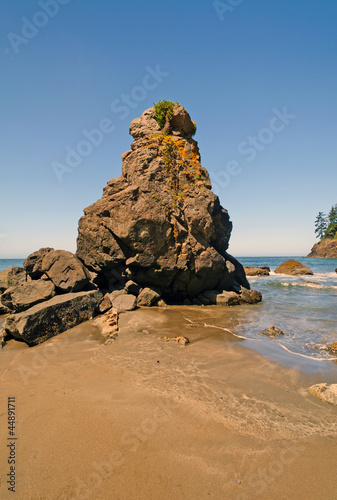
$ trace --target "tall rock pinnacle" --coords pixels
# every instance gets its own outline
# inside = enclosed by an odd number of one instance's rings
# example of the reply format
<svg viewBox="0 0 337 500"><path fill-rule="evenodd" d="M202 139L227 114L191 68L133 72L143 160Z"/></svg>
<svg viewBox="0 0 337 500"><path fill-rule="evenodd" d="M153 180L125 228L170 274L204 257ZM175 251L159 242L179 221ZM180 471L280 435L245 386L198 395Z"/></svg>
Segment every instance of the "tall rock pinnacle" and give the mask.
<svg viewBox="0 0 337 500"><path fill-rule="evenodd" d="M123 284L130 279L142 286L153 286L159 288L163 296L172 302L198 296L204 290L236 290L240 285L249 288L242 266L234 258L227 254L227 249L232 227L227 211L221 206L218 198L211 190L211 182L207 171L201 164L197 142L192 138L196 128L185 109L178 104L162 101L131 122L130 133L134 139L130 150L123 154L122 176L109 181L104 188L102 198L84 210L84 215L79 222L76 256L92 271L97 274L96 281L102 287L114 288L119 281Z"/></svg>

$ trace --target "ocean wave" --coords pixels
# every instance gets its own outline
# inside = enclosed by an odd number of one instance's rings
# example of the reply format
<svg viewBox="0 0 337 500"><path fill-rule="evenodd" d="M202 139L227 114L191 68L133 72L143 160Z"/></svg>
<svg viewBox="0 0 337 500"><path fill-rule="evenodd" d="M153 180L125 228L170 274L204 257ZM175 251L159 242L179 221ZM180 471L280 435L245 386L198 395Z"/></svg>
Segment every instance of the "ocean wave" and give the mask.
<svg viewBox="0 0 337 500"><path fill-rule="evenodd" d="M337 285L330 285L311 282L313 283L305 282L277 282L271 281L273 282L264 282L263 284L268 286L280 288L285 287L302 287L318 289L337 289Z"/></svg>

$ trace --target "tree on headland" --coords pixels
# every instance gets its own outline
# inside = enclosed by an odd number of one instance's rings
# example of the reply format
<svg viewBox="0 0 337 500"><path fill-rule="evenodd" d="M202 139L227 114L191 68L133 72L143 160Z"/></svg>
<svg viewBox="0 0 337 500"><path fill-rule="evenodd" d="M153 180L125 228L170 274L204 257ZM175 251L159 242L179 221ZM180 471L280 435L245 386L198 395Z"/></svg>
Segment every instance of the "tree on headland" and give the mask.
<svg viewBox="0 0 337 500"><path fill-rule="evenodd" d="M336 236L337 230L337 204L333 205L335 206L332 206L328 215L328 224L327 228L325 232L325 236L329 238L333 238Z"/></svg>
<svg viewBox="0 0 337 500"><path fill-rule="evenodd" d="M324 235L327 228L327 221L326 216L323 212L319 212L319 213L316 218L315 225L315 232L318 238L321 239L322 239Z"/></svg>
<svg viewBox="0 0 337 500"><path fill-rule="evenodd" d="M331 207L331 208L327 217L323 212L319 212L316 218L315 223L315 232L317 236L320 240L324 238L332 239L337 237L337 203Z"/></svg>

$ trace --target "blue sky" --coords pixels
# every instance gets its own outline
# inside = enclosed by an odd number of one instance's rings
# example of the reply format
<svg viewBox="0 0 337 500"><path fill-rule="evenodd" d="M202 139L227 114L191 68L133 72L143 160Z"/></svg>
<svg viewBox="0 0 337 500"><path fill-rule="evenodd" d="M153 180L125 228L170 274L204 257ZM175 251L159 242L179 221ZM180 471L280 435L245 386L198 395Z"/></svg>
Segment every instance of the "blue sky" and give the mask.
<svg viewBox="0 0 337 500"><path fill-rule="evenodd" d="M198 1L194 0L165 2L125 0L121 2L76 0L2 0L0 10L1 112L0 117L1 150L0 197L0 258L20 258L45 245L75 251L78 221L84 208L98 199L106 182L121 173L121 154L130 148L129 123L155 102L165 99L181 102L199 127L195 137L199 144L203 166L208 169L222 204L229 212L234 225L229 250L235 256L258 255L306 255L315 241L313 222L319 211L327 212L337 201L337 140L337 1L327 0L322 5L315 0L282 1L248 0ZM84 135L100 126L104 128L89 152L83 145ZM67 152L80 148L81 154L74 169L66 163ZM53 168L56 163L66 165L68 170L58 177ZM123 113L119 107L122 100L126 100Z"/></svg>

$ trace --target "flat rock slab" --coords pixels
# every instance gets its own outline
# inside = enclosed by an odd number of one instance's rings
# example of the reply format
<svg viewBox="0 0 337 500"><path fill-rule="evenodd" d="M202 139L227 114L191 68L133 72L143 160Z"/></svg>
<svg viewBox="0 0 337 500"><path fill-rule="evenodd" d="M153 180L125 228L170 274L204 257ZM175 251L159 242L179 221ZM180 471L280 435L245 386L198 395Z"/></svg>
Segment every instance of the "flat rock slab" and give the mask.
<svg viewBox="0 0 337 500"><path fill-rule="evenodd" d="M1 300L3 305L16 312L20 312L28 309L41 302L51 299L55 294L55 286L51 281L39 280L34 281L30 281L22 283L15 287L10 288L2 295Z"/></svg>
<svg viewBox="0 0 337 500"><path fill-rule="evenodd" d="M48 301L38 304L23 312L8 316L4 325L5 333L17 339L25 342L30 346L36 345L77 325L92 318L93 313L102 298L101 292L95 290L86 292L72 293L56 296Z"/></svg>
<svg viewBox="0 0 337 500"><path fill-rule="evenodd" d="M310 387L309 390L310 393L315 396L326 402L333 404L337 406L337 384L333 384L321 383L322 384L317 384Z"/></svg>
<svg viewBox="0 0 337 500"><path fill-rule="evenodd" d="M280 266L276 268L274 272L277 274L298 275L313 275L314 273L305 265L293 259L289 259L281 264Z"/></svg>

